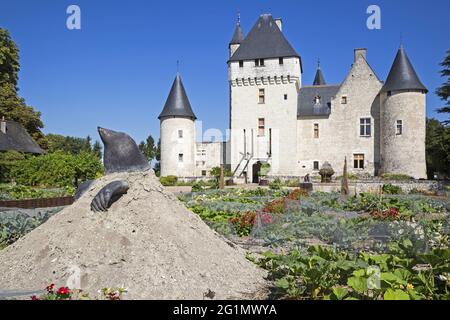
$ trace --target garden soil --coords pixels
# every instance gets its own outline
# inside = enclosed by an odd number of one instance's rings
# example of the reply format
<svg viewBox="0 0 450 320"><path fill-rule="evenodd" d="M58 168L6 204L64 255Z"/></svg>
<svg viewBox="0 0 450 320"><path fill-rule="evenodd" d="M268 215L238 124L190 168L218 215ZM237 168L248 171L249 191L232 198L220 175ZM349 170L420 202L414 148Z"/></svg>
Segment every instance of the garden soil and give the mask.
<svg viewBox="0 0 450 320"><path fill-rule="evenodd" d="M128 290L125 299L266 299L266 273L246 259L244 250L230 242L212 230L196 215L187 210L174 196L163 188L150 169L143 173L119 173L108 175L96 181L79 200L15 243L0 252L0 290L32 290L43 289L52 282L57 286L65 286L86 291L92 297L97 297L99 289L123 287ZM127 180L130 186L129 192L112 205L107 213L95 213L89 209L93 198L102 187L114 180Z"/></svg>

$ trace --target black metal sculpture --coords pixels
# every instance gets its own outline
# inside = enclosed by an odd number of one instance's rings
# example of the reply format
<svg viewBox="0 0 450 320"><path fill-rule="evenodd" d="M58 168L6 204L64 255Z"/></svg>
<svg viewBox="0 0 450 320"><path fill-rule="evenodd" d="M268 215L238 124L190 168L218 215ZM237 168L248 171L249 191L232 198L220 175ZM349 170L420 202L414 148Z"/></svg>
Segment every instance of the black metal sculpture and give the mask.
<svg viewBox="0 0 450 320"><path fill-rule="evenodd" d="M123 195L128 192L129 186L127 182L123 180L118 180L120 181L115 181L110 183L100 190L91 203L91 209L96 212L101 211L107 211L109 207Z"/></svg>
<svg viewBox="0 0 450 320"><path fill-rule="evenodd" d="M106 173L140 171L144 171L150 169L149 163L139 149L135 141L127 134L99 127L97 128L104 146L104 164Z"/></svg>
<svg viewBox="0 0 450 320"><path fill-rule="evenodd" d="M104 146L104 164L106 174L121 172L126 172L145 171L150 169L150 165L141 152L133 139L127 134L111 130L98 127L98 131ZM101 211L107 211L110 206L129 190L128 182L124 180L118 180L110 183L99 191L91 203L91 209L96 212ZM77 200L87 191L94 181L87 181L80 185L76 193L75 198Z"/></svg>

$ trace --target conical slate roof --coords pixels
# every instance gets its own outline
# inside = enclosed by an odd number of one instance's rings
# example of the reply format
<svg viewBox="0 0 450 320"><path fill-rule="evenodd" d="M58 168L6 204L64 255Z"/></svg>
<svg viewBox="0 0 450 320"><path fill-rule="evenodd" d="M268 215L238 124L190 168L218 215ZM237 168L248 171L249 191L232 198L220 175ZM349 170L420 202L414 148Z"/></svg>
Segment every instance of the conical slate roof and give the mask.
<svg viewBox="0 0 450 320"><path fill-rule="evenodd" d="M383 91L412 90L423 90L428 92L427 88L422 84L417 75L402 45L398 51L384 86Z"/></svg>
<svg viewBox="0 0 450 320"><path fill-rule="evenodd" d="M241 28L240 22L239 21L236 25L236 27L232 38L230 42L230 45L236 44L240 44L244 41L244 37L245 38Z"/></svg>
<svg viewBox="0 0 450 320"><path fill-rule="evenodd" d="M326 85L326 82L322 72L319 66L318 68L314 79L313 86Z"/></svg>
<svg viewBox="0 0 450 320"><path fill-rule="evenodd" d="M192 109L180 76L178 72L174 81L168 97L162 112L161 113L158 118L159 119L166 117L183 117L190 118L193 120L197 119Z"/></svg>
<svg viewBox="0 0 450 320"><path fill-rule="evenodd" d="M271 14L262 14L256 23L243 41L238 49L230 59L230 61L248 60L269 58L286 57L300 57L284 36L277 25Z"/></svg>

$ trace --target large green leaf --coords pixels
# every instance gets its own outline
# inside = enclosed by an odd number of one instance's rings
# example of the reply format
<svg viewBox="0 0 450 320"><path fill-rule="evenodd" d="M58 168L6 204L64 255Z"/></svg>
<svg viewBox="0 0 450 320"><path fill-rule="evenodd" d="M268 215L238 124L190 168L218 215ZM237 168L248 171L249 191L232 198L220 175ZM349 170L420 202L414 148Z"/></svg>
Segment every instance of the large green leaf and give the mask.
<svg viewBox="0 0 450 320"><path fill-rule="evenodd" d="M398 290L389 289L385 292L384 296L384 300L410 300L410 298L409 294L401 290L397 289Z"/></svg>
<svg viewBox="0 0 450 320"><path fill-rule="evenodd" d="M352 288L359 293L363 293L368 290L367 283L367 279L363 277L352 277L347 280L347 284Z"/></svg>
<svg viewBox="0 0 450 320"><path fill-rule="evenodd" d="M332 290L335 298L338 300L342 300L347 296L348 292L348 290L344 288L340 287L334 287Z"/></svg>

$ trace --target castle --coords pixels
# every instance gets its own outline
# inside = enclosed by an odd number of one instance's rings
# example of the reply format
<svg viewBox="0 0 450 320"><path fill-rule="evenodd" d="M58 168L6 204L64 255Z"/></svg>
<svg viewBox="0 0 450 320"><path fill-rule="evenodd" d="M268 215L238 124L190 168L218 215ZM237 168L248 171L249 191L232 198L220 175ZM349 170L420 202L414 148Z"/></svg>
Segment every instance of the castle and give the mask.
<svg viewBox="0 0 450 320"><path fill-rule="evenodd" d="M196 142L195 122L196 118L178 73L176 77L163 110L159 117L161 134L161 176L173 175L185 178L208 176L210 168L222 165L229 167L236 181L257 182L261 164L270 164L269 176L288 177L300 177L308 174L315 175L326 161L331 164L337 175L342 175L344 159L349 160L348 172L359 175L376 176L385 173L405 174L418 179L426 179L425 139L427 90L418 77L403 47L399 48L386 81L381 81L369 64L366 55L366 49L355 49L352 67L341 84L333 85L327 84L319 64L313 85L302 85L302 59L282 33L282 21L264 13L245 37L238 20L229 48L228 73L230 101L229 137L227 142Z"/></svg>

